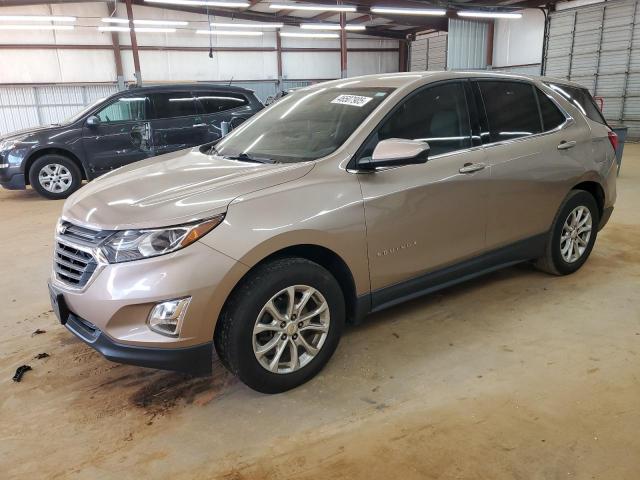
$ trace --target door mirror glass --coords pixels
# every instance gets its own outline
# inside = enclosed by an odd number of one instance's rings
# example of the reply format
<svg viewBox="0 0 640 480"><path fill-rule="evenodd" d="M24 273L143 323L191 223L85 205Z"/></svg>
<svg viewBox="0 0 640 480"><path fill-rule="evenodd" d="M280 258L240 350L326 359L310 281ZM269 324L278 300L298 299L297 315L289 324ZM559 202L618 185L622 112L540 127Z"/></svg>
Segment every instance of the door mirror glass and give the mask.
<svg viewBox="0 0 640 480"><path fill-rule="evenodd" d="M358 163L358 168L368 170L372 170L379 167L388 167L426 163L430 148L428 143L420 140L413 140L394 138L379 141L373 152L372 156L368 159L361 159Z"/></svg>
<svg viewBox="0 0 640 480"><path fill-rule="evenodd" d="M101 121L99 117L95 115L91 115L93 116L88 117L86 121L86 125L89 127L97 127L99 124L100 126Z"/></svg>

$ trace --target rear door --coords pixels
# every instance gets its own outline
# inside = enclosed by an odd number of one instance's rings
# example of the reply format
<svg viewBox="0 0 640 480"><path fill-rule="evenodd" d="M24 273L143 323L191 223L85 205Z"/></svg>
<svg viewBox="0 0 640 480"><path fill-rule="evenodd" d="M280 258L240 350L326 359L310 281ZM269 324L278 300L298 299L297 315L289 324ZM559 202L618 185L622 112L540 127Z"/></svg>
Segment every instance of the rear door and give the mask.
<svg viewBox="0 0 640 480"><path fill-rule="evenodd" d="M193 93L204 114L203 120L206 125L206 131L207 141L214 141L221 137L222 133L222 121L229 122L229 130L236 127L252 115L253 112L246 97L240 93L211 90L201 90Z"/></svg>
<svg viewBox="0 0 640 480"><path fill-rule="evenodd" d="M150 104L148 96L138 93L132 93L114 100L94 114L101 120L97 125L83 127L82 141L87 165L93 177L115 168L152 156L154 153L150 127L148 119L150 108Z"/></svg>
<svg viewBox="0 0 640 480"><path fill-rule="evenodd" d="M191 92L187 91L168 91L164 92L154 93L149 95L152 108L152 117L150 121L155 151L157 155L203 144L207 142L207 128L202 114Z"/></svg>
<svg viewBox="0 0 640 480"><path fill-rule="evenodd" d="M584 122L577 122L549 96L528 81L492 79L475 81L475 86L486 114L489 130L488 134L483 136L491 177L489 184L489 203L487 223L487 248L494 249L520 241L541 239L540 235L548 231L559 206L568 190L568 182L580 172L580 156L588 154L589 129Z"/></svg>

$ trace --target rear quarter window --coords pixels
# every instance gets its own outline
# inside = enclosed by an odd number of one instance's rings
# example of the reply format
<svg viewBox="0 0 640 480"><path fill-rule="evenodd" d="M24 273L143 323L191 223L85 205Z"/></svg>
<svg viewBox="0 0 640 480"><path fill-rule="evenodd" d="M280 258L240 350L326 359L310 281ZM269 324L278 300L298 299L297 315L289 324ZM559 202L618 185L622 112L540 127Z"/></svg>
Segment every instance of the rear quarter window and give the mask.
<svg viewBox="0 0 640 480"><path fill-rule="evenodd" d="M595 101L587 89L560 84L548 83L547 85L566 99L575 106L588 118L600 124L607 125L605 118L596 104Z"/></svg>
<svg viewBox="0 0 640 480"><path fill-rule="evenodd" d="M231 94L216 92L195 92L195 97L202 107L205 113L210 114L221 112L245 106L250 102L241 94Z"/></svg>

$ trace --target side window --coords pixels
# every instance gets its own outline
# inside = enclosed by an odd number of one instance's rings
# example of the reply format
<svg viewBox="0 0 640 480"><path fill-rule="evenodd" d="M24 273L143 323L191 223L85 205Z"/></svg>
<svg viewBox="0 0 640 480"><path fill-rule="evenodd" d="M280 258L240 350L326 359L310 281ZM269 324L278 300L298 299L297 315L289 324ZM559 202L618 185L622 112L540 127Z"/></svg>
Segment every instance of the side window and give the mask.
<svg viewBox="0 0 640 480"><path fill-rule="evenodd" d="M577 107L583 114L593 121L606 125L607 123L591 95L586 89L562 85L553 84L549 84L549 86L566 98L571 103Z"/></svg>
<svg viewBox="0 0 640 480"><path fill-rule="evenodd" d="M540 111L542 116L543 128L544 131L550 131L560 126L566 121L566 117L548 97L546 94L539 90L537 90L537 94L540 107Z"/></svg>
<svg viewBox="0 0 640 480"><path fill-rule="evenodd" d="M103 123L111 123L133 121L143 121L147 119L148 98L144 96L131 96L129 97L123 97L99 111L96 114Z"/></svg>
<svg viewBox="0 0 640 480"><path fill-rule="evenodd" d="M203 109L206 114L212 114L244 106L248 104L246 98L239 94L231 94L216 92L195 92L196 99L198 100Z"/></svg>
<svg viewBox="0 0 640 480"><path fill-rule="evenodd" d="M489 123L491 142L504 141L527 136L541 132L541 122L533 86L525 82L493 81L478 81Z"/></svg>
<svg viewBox="0 0 640 480"><path fill-rule="evenodd" d="M165 93L158 93L149 95L154 111L154 118L159 119L179 117L196 115L198 112L195 100L190 92L167 92Z"/></svg>
<svg viewBox="0 0 640 480"><path fill-rule="evenodd" d="M425 141L429 143L431 156L471 147L471 136L467 106L463 87L460 82L452 82L427 88L414 95L402 103L396 111L389 117L379 129L376 136L365 148L364 156L370 155L378 141L391 138L399 138Z"/></svg>

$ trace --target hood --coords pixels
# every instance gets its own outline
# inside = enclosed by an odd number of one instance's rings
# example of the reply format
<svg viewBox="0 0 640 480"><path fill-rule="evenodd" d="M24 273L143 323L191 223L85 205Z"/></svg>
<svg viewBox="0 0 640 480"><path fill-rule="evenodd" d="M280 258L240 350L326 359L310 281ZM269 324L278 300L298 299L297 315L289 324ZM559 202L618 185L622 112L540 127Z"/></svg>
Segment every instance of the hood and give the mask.
<svg viewBox="0 0 640 480"><path fill-rule="evenodd" d="M51 124L51 125L32 127L16 131L0 136L0 140L4 140L11 139L18 137L22 137L39 133L41 132L56 129L62 125L56 124Z"/></svg>
<svg viewBox="0 0 640 480"><path fill-rule="evenodd" d="M259 164L226 159L201 153L198 148L171 153L152 158L123 167L87 184L67 199L63 209L63 217L72 222L101 229L116 230L132 228L150 228L174 225L202 219L225 211L230 202L239 196L301 178L313 168L313 162L290 164Z"/></svg>

